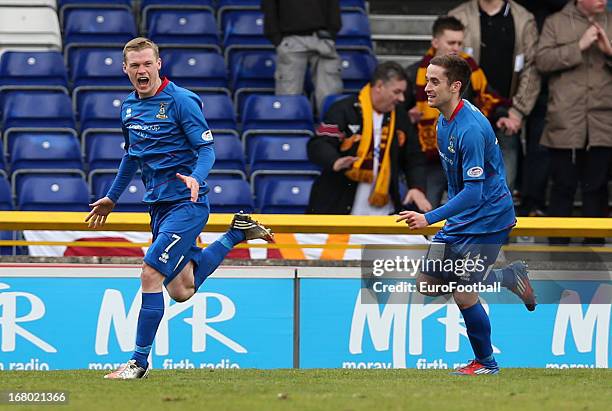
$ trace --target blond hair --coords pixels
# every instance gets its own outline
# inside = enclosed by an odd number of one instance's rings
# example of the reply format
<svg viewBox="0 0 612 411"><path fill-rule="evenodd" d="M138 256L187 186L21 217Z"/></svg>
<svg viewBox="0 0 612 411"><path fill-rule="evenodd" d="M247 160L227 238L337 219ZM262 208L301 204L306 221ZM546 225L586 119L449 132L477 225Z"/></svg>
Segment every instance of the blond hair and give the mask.
<svg viewBox="0 0 612 411"><path fill-rule="evenodd" d="M157 45L151 40L147 38L143 37L138 37L133 39L126 43L123 49L123 56L124 62L127 62L127 53L131 51L140 51L149 48L153 50L155 58L158 59L159 57L159 49Z"/></svg>

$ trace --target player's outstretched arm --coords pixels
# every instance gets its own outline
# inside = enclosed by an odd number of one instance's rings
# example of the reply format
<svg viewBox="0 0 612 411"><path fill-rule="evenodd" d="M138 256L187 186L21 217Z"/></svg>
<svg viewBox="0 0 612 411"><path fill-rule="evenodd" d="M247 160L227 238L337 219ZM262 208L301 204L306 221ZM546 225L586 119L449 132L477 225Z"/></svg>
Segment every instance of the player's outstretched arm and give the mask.
<svg viewBox="0 0 612 411"><path fill-rule="evenodd" d="M407 225L408 225L410 229L421 229L427 227L429 224L424 214L413 211L401 211L396 221L397 222L405 221Z"/></svg>
<svg viewBox="0 0 612 411"><path fill-rule="evenodd" d="M112 211L115 205L115 203L108 197L104 197L88 205L93 208L92 209L84 221L88 223L88 227L94 229L101 228L104 224L108 216Z"/></svg>

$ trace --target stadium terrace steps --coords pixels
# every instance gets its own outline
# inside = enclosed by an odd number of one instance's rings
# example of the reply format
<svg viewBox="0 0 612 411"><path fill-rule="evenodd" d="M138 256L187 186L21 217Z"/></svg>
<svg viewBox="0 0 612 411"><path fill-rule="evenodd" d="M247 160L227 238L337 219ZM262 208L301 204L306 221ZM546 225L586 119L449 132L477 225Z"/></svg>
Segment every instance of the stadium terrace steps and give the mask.
<svg viewBox="0 0 612 411"><path fill-rule="evenodd" d="M439 15L444 14L453 7L461 3L461 0L396 1L384 0L370 3L370 13L369 17L375 53L381 61L394 60L405 66L419 60L430 46L432 24Z"/></svg>

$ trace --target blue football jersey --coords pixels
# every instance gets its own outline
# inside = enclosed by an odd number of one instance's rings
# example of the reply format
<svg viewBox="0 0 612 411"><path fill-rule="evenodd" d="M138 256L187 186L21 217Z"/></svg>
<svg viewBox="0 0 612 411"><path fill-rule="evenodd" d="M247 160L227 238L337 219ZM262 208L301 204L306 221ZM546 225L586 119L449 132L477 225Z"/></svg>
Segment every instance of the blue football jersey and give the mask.
<svg viewBox="0 0 612 411"><path fill-rule="evenodd" d="M502 155L496 136L487 118L474 106L463 99L463 105L448 122L441 114L437 124L437 136L438 148L444 170L448 180L448 195L450 199L459 193L463 188L465 181L483 181L482 197L477 205L447 219L443 231L449 234L481 234L497 232L512 227L516 222L512 197L505 180L505 172Z"/></svg>
<svg viewBox="0 0 612 411"><path fill-rule="evenodd" d="M126 98L121 107L121 121L128 155L137 161L142 172L142 178L146 191L143 201L149 203L178 201L190 198L190 191L181 180L176 177L177 172L189 177L195 167L200 146L213 143L213 136L202 113L202 102L197 95L165 79L159 91L152 97L141 99L133 92ZM200 195L209 190L204 181L200 181Z"/></svg>

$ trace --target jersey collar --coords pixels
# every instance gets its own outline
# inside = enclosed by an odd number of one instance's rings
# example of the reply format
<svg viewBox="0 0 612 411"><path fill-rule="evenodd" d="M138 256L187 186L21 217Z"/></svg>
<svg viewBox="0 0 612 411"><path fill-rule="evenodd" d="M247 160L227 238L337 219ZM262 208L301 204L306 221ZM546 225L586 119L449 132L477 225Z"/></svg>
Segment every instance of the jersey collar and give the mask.
<svg viewBox="0 0 612 411"><path fill-rule="evenodd" d="M453 112L449 120L448 119L448 123L451 123L457 115L458 113L464 105L464 102L462 98L459 103Z"/></svg>
<svg viewBox="0 0 612 411"><path fill-rule="evenodd" d="M167 77L163 77L162 80L162 82L160 86L156 92L155 95L156 96L161 93L164 89L169 83L170 82L168 78Z"/></svg>

